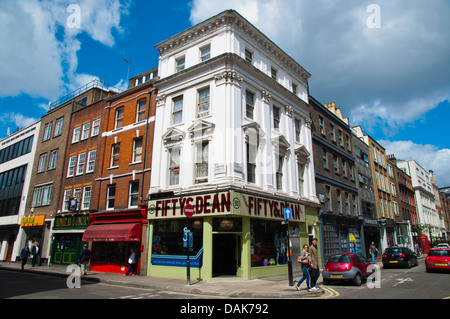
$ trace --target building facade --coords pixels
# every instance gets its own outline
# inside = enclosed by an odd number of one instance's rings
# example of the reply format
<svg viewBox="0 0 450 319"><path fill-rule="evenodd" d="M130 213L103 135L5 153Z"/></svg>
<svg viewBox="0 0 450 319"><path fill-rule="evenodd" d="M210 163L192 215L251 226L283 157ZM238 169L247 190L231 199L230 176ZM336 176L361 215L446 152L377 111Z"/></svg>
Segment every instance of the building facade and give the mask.
<svg viewBox="0 0 450 319"><path fill-rule="evenodd" d="M149 248L148 275L153 276L185 278L186 274L186 260L189 253L192 277L207 280L224 274L245 280L287 272L288 249L287 230L284 224L284 208L292 208L292 219L288 226L292 244L292 254L298 254L300 245L309 242L309 236L318 236L315 186L308 99L308 73L270 40L235 11L229 10L221 13L157 45L160 54L158 92L149 209L149 237L152 244ZM187 204L194 205L194 216L187 221L183 211Z"/></svg>
<svg viewBox="0 0 450 319"><path fill-rule="evenodd" d="M440 230L440 221L436 209L435 202L435 198L432 187L431 181L431 177L428 171L426 170L414 160L409 160L405 161L398 161L397 166L411 176L412 184L415 194L415 200L416 202L419 225L418 229L423 235L427 235L430 241L431 242L441 235Z"/></svg>
<svg viewBox="0 0 450 319"><path fill-rule="evenodd" d="M374 190L374 186L370 161L370 152L369 145L364 142L364 139L358 137L352 127L352 145L354 149L355 161L355 177L358 190L359 205L358 208L363 219L363 228L365 248L363 251L363 255L370 256L368 250L372 242L377 243L377 246L380 241L380 234L377 211L376 207Z"/></svg>
<svg viewBox="0 0 450 319"><path fill-rule="evenodd" d="M25 224L32 225L28 220L23 220L29 188L32 171L40 127L40 122L36 123L16 132L0 141L0 261L16 261L25 242L28 242L23 229L20 226Z"/></svg>
<svg viewBox="0 0 450 319"><path fill-rule="evenodd" d="M156 91L153 86L155 78L131 87L127 90L106 99L106 106L102 111L102 123L99 141L99 148L92 202L90 209L90 225L84 232L82 240L91 243L92 252L91 265L92 270L107 272L122 273L127 272L127 262L132 250L137 254L137 272L145 274L147 243L147 201L152 167L153 135L155 119Z"/></svg>
<svg viewBox="0 0 450 319"><path fill-rule="evenodd" d="M316 189L321 204L319 208L319 217L323 249L323 260L327 259L330 255L338 252L365 251L364 235L362 225L363 219L359 209L358 189L356 185L357 176L355 172L355 160L352 143L352 133L349 125L348 118L344 118L339 108L336 108L334 103L325 103L325 106L310 96L312 125L313 155L314 161Z"/></svg>

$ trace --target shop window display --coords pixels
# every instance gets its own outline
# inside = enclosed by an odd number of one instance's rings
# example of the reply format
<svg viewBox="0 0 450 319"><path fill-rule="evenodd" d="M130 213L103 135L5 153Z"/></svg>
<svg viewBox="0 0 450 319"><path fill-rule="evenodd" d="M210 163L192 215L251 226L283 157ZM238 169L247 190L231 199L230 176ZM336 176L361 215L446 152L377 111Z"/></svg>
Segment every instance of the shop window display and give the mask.
<svg viewBox="0 0 450 319"><path fill-rule="evenodd" d="M135 251L139 251L139 244L132 242L95 242L93 246L93 262L105 263L120 264L126 264L129 256L130 250L132 247Z"/></svg>
<svg viewBox="0 0 450 319"><path fill-rule="evenodd" d="M158 220L154 222L154 230L152 254L159 255L185 255L186 251L183 245L184 228L188 226L185 219L181 219L179 220ZM190 252L190 255L195 255L199 252L203 245L203 219L189 219L189 224L188 228L193 234L193 248Z"/></svg>
<svg viewBox="0 0 450 319"><path fill-rule="evenodd" d="M287 263L287 246L286 225L282 225L281 222L275 221L257 220L251 220L251 266L254 267L266 266L283 265Z"/></svg>

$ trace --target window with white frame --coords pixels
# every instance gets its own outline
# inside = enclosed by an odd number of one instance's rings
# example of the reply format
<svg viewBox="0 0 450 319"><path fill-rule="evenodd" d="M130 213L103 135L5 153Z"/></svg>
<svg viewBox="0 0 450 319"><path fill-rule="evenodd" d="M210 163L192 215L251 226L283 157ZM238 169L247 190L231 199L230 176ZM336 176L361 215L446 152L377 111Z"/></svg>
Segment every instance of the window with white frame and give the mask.
<svg viewBox="0 0 450 319"><path fill-rule="evenodd" d="M83 196L81 208L83 210L88 210L90 207L90 203L92 190L92 186L85 186L83 190Z"/></svg>
<svg viewBox="0 0 450 319"><path fill-rule="evenodd" d="M85 167L86 153L82 153L78 155L78 158L77 171L76 175L82 175L84 172Z"/></svg>
<svg viewBox="0 0 450 319"><path fill-rule="evenodd" d="M110 185L108 185L107 190L107 200L106 209L109 210L114 209L115 205L115 201L116 185L114 184Z"/></svg>
<svg viewBox="0 0 450 319"><path fill-rule="evenodd" d="M319 116L319 124L320 132L322 135L326 135L325 134L324 119L323 118Z"/></svg>
<svg viewBox="0 0 450 319"><path fill-rule="evenodd" d="M54 137L60 136L62 134L62 130L64 121L64 117L61 117L56 120L55 125Z"/></svg>
<svg viewBox="0 0 450 319"><path fill-rule="evenodd" d="M87 164L86 173L90 173L94 171L95 167L96 151L97 150L92 150L88 152L88 160Z"/></svg>
<svg viewBox="0 0 450 319"><path fill-rule="evenodd" d="M347 215L350 215L350 208L349 199L349 195L346 191L345 193L345 211Z"/></svg>
<svg viewBox="0 0 450 319"><path fill-rule="evenodd" d="M277 157L276 155L276 186L277 190L282 190L283 188L283 174L284 160L284 156L282 156L278 155Z"/></svg>
<svg viewBox="0 0 450 319"><path fill-rule="evenodd" d="M208 180L209 167L208 163L209 155L209 142L207 141L203 141L201 142L196 144L195 167L195 183L200 183L207 182Z"/></svg>
<svg viewBox="0 0 450 319"><path fill-rule="evenodd" d="M273 125L274 129L279 130L280 126L280 119L281 115L280 114L281 112L279 107L276 107L274 104L273 109Z"/></svg>
<svg viewBox="0 0 450 319"><path fill-rule="evenodd" d="M339 145L342 146L344 145L343 138L343 133L342 131L338 129L338 135L339 141Z"/></svg>
<svg viewBox="0 0 450 319"><path fill-rule="evenodd" d="M295 124L295 138L296 142L301 142L301 121L299 119L295 119L294 126Z"/></svg>
<svg viewBox="0 0 450 319"><path fill-rule="evenodd" d="M39 160L38 164L37 173L41 173L45 171L45 167L47 158L47 153L46 153L39 155Z"/></svg>
<svg viewBox="0 0 450 319"><path fill-rule="evenodd" d="M51 134L52 130L53 122L48 122L50 123L46 123L44 130L43 141L46 141L50 139L51 138Z"/></svg>
<svg viewBox="0 0 450 319"><path fill-rule="evenodd" d="M272 67L271 68L271 75L272 79L277 80L277 76L278 70L276 68Z"/></svg>
<svg viewBox="0 0 450 319"><path fill-rule="evenodd" d="M329 169L328 163L328 159L327 152L326 150L322 148L322 153L323 165L324 169Z"/></svg>
<svg viewBox="0 0 450 319"><path fill-rule="evenodd" d="M391 193L393 196L397 196L396 192L395 185L394 183L390 183L391 189Z"/></svg>
<svg viewBox="0 0 450 319"><path fill-rule="evenodd" d="M342 173L343 177L347 177L346 161L344 160L342 160Z"/></svg>
<svg viewBox="0 0 450 319"><path fill-rule="evenodd" d="M253 61L253 52L250 50L246 48L245 49L245 60L248 62L252 63Z"/></svg>
<svg viewBox="0 0 450 319"><path fill-rule="evenodd" d="M79 141L80 139L81 130L81 126L74 128L72 140L72 143L75 143Z"/></svg>
<svg viewBox="0 0 450 319"><path fill-rule="evenodd" d="M301 163L297 163L298 177L299 190L299 194L300 196L304 195L304 181L305 165Z"/></svg>
<svg viewBox="0 0 450 319"><path fill-rule="evenodd" d="M255 95L251 92L247 90L246 93L246 117L250 119L254 119L254 101L255 103L254 97Z"/></svg>
<svg viewBox="0 0 450 319"><path fill-rule="evenodd" d="M256 183L256 163L257 151L257 147L258 146L253 143L248 142L246 143L247 167L247 182L252 183Z"/></svg>
<svg viewBox="0 0 450 319"><path fill-rule="evenodd" d="M180 149L179 147L175 147L169 150L169 184L170 186L179 184L180 166Z"/></svg>
<svg viewBox="0 0 450 319"><path fill-rule="evenodd" d="M50 205L51 201L52 192L53 186L53 184L46 184L48 185L38 186L34 188L32 203L32 207L37 207Z"/></svg>
<svg viewBox="0 0 450 319"><path fill-rule="evenodd" d="M399 216L399 214L398 203L394 201L393 204L394 212L395 216Z"/></svg>
<svg viewBox="0 0 450 319"><path fill-rule="evenodd" d="M76 187L78 188L74 188L73 193L73 198L76 200L77 204L76 211L79 211L81 206L82 196L82 188L80 187Z"/></svg>
<svg viewBox="0 0 450 319"><path fill-rule="evenodd" d="M142 160L142 149L143 137L138 137L133 140L133 150L132 159L133 163L141 162Z"/></svg>
<svg viewBox="0 0 450 319"><path fill-rule="evenodd" d="M183 56L176 59L176 72L179 72L185 69L185 56Z"/></svg>
<svg viewBox="0 0 450 319"><path fill-rule="evenodd" d="M115 143L117 144L113 144L111 148L111 158L110 167L117 167L119 166L120 148L120 143Z"/></svg>
<svg viewBox="0 0 450 319"><path fill-rule="evenodd" d="M56 169L58 154L58 149L54 150L53 149L50 153L48 168L48 170L51 170Z"/></svg>
<svg viewBox="0 0 450 319"><path fill-rule="evenodd" d="M136 122L140 122L145 120L146 106L146 99L142 99L138 101L137 105L137 109Z"/></svg>
<svg viewBox="0 0 450 319"><path fill-rule="evenodd" d="M129 196L129 201L128 206L129 208L136 207L138 206L139 192L139 181L134 181L130 183Z"/></svg>
<svg viewBox="0 0 450 319"><path fill-rule="evenodd" d="M333 159L334 169L335 174L339 175L338 159L339 158L335 155L333 155Z"/></svg>
<svg viewBox="0 0 450 319"><path fill-rule="evenodd" d="M115 129L118 129L123 127L124 108L123 106L118 108L117 109L115 115Z"/></svg>
<svg viewBox="0 0 450 319"><path fill-rule="evenodd" d="M326 186L325 198L327 211L332 211L331 198L331 188L330 186Z"/></svg>
<svg viewBox="0 0 450 319"><path fill-rule="evenodd" d="M64 195L62 211L65 212L69 211L69 202L71 197L72 191L72 189L67 189L64 191Z"/></svg>
<svg viewBox="0 0 450 319"><path fill-rule="evenodd" d="M201 118L210 115L210 88L209 87L198 90L198 108L197 110L198 114L198 118Z"/></svg>
<svg viewBox="0 0 450 319"><path fill-rule="evenodd" d="M338 209L338 213L341 214L342 214L342 205L341 190L338 189L337 192L337 197Z"/></svg>
<svg viewBox="0 0 450 319"><path fill-rule="evenodd" d="M183 105L183 96L181 96L173 99L173 105L172 120L172 124L177 124L182 123Z"/></svg>
<svg viewBox="0 0 450 319"><path fill-rule="evenodd" d="M85 139L89 138L90 134L90 127L91 123L90 122L83 124L82 129L82 131L81 140L85 140Z"/></svg>
<svg viewBox="0 0 450 319"><path fill-rule="evenodd" d="M335 132L334 126L331 122L329 125L329 128L331 136L331 140L334 142L336 141Z"/></svg>
<svg viewBox="0 0 450 319"><path fill-rule="evenodd" d="M75 172L76 163L77 159L77 157L76 155L69 157L69 161L67 177L70 177L74 176Z"/></svg>
<svg viewBox="0 0 450 319"><path fill-rule="evenodd" d="M97 119L93 121L92 128L91 136L94 137L92 136L97 136L99 135L101 119Z"/></svg>
<svg viewBox="0 0 450 319"><path fill-rule="evenodd" d="M211 47L209 44L201 48L200 49L200 59L202 62L207 60L210 59L211 53Z"/></svg>

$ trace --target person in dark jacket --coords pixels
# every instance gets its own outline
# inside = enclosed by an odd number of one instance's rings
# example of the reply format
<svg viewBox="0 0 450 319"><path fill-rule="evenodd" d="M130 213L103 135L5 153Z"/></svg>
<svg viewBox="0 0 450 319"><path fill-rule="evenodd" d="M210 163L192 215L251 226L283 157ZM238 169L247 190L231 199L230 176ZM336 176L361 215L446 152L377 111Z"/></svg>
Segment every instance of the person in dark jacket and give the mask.
<svg viewBox="0 0 450 319"><path fill-rule="evenodd" d="M30 256L30 252L28 243L26 243L24 248L22 250L20 255L21 261L21 269L24 270L24 267L27 262L28 257Z"/></svg>
<svg viewBox="0 0 450 319"><path fill-rule="evenodd" d="M35 242L32 247L31 252L32 263L32 267L36 267L35 266L39 259L40 252L39 243L37 242Z"/></svg>
<svg viewBox="0 0 450 319"><path fill-rule="evenodd" d="M89 263L90 259L91 252L90 251L87 247L86 243L85 245L84 245L79 257L79 262L81 265L81 275L85 275L87 274L86 269L86 265Z"/></svg>

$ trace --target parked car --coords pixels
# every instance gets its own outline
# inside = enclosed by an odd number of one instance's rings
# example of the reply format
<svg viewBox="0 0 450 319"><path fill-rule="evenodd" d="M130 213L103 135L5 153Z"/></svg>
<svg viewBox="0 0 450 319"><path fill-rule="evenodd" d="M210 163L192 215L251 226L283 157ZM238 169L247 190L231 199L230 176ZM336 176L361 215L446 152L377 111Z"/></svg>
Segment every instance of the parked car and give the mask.
<svg viewBox="0 0 450 319"><path fill-rule="evenodd" d="M432 249L430 250L428 255L425 260L425 265L428 272L435 270L442 270L449 271L450 269L450 249L446 248L448 249Z"/></svg>
<svg viewBox="0 0 450 319"><path fill-rule="evenodd" d="M352 281L355 286L360 286L363 280L367 279L372 274L373 270L369 266L373 265L362 255L355 253L338 253L330 256L327 260L322 275L324 284L328 284L332 281Z"/></svg>
<svg viewBox="0 0 450 319"><path fill-rule="evenodd" d="M450 245L447 243L441 243L437 245L437 248L450 248Z"/></svg>
<svg viewBox="0 0 450 319"><path fill-rule="evenodd" d="M391 247L384 250L382 257L383 268L387 268L393 266L405 266L409 268L413 266L418 266L418 260L417 255L412 252L409 248L403 247Z"/></svg>

